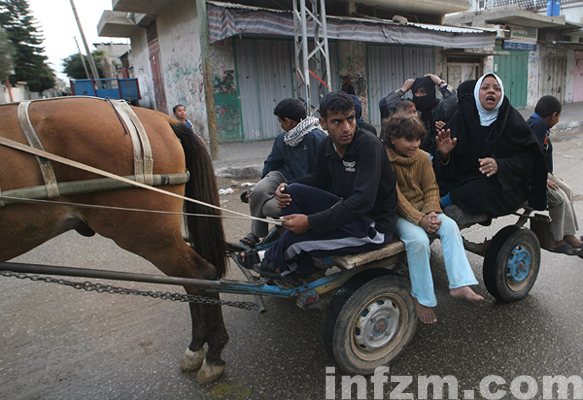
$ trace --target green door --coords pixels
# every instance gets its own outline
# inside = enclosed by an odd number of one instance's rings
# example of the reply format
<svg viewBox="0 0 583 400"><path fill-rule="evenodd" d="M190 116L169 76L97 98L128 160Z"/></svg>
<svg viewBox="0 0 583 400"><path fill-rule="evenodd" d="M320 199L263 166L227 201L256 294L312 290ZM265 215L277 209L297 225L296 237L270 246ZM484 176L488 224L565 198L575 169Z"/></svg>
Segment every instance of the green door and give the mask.
<svg viewBox="0 0 583 400"><path fill-rule="evenodd" d="M528 51L514 50L503 50L497 46L496 49L499 54L494 56L494 71L502 80L504 87L505 94L509 99L511 104L516 108L525 108L527 101L528 69Z"/></svg>

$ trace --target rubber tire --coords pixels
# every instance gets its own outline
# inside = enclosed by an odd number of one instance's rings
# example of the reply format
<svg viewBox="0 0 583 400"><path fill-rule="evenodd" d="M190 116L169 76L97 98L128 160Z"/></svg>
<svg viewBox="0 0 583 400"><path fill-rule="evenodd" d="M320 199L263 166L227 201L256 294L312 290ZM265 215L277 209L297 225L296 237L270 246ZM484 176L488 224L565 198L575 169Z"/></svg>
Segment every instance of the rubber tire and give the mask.
<svg viewBox="0 0 583 400"><path fill-rule="evenodd" d="M394 271L384 268L376 268L362 271L343 284L343 286L336 290L333 296L328 303L322 321L321 337L325 348L330 356L333 357L332 344L335 325L339 314L346 301L357 289L370 280L387 275L400 275Z"/></svg>
<svg viewBox="0 0 583 400"><path fill-rule="evenodd" d="M332 341L331 346L333 355L339 368L347 374L358 375L368 375L374 373L375 368L383 365L387 365L401 354L414 335L417 325L417 320L413 298L410 294L410 289L405 279L397 275L386 275L369 280L356 289L349 296L350 287L344 293L345 299L336 319L331 337ZM377 350L380 354L365 358L355 350L357 344L353 342L353 330L356 319L368 305L372 303L374 298L390 296L400 311L399 325L395 336L386 347Z"/></svg>
<svg viewBox="0 0 583 400"><path fill-rule="evenodd" d="M530 229L514 225L510 225L503 228L495 235L484 258L483 269L483 277L485 285L489 293L499 301L508 303L519 300L527 296L535 283L537 278L540 266L540 245L537 237ZM516 289L509 286L506 277L506 268L507 260L512 251L518 244L527 249L532 257L532 264L528 275L525 279L524 285Z"/></svg>

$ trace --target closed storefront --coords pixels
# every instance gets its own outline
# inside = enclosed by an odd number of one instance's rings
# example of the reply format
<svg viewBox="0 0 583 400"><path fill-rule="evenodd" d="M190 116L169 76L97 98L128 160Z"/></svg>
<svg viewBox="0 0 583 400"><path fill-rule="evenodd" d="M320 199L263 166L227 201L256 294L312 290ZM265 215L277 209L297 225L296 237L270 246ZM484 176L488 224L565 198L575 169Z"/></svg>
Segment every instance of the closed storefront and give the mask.
<svg viewBox="0 0 583 400"><path fill-rule="evenodd" d="M276 118L273 114L273 109L280 100L293 96L293 51L292 42L285 40L239 40L236 44L236 61L241 105L243 120L243 137L247 140L260 140L275 137L281 129Z"/></svg>
<svg viewBox="0 0 583 400"><path fill-rule="evenodd" d="M540 61L539 84L539 97L545 95L552 95L559 99L560 103L564 103L565 99L566 71L567 71L567 60L566 49L561 47L541 46L540 49Z"/></svg>
<svg viewBox="0 0 583 400"><path fill-rule="evenodd" d="M447 76L444 78L451 87L457 89L460 83L466 80L473 79L478 79L482 74L482 62L481 58L455 57L447 56Z"/></svg>
<svg viewBox="0 0 583 400"><path fill-rule="evenodd" d="M575 51L574 54L573 84L573 102L579 102L583 101L583 51Z"/></svg>
<svg viewBox="0 0 583 400"><path fill-rule="evenodd" d="M281 130L277 119L273 114L274 107L283 99L293 97L301 97L294 88L294 55L293 42L289 40L261 40L246 39L236 41L235 49L243 131L242 140L261 140L275 137ZM334 46L330 46L332 85L337 86L336 65L333 61L335 56ZM312 101L317 110L318 103L318 87L314 84L311 88ZM316 69L311 65L311 70Z"/></svg>
<svg viewBox="0 0 583 400"><path fill-rule="evenodd" d="M494 71L502 80L504 87L505 94L509 99L511 104L517 108L523 108L527 105L528 83L528 51L520 50L503 50L498 47L494 60Z"/></svg>

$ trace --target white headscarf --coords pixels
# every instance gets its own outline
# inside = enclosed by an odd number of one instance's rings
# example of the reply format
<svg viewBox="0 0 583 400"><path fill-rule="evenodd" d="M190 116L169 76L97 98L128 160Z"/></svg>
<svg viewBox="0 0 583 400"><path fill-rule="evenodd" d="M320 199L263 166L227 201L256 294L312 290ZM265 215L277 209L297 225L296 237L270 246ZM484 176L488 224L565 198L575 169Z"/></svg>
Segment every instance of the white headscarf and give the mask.
<svg viewBox="0 0 583 400"><path fill-rule="evenodd" d="M504 89L503 84L500 78L496 75L492 73L488 73L479 78L474 88L474 98L477 109L479 114L480 122L481 126L490 126L497 118L499 110L503 102L504 98ZM481 85L484 79L489 76L493 76L497 81L501 89L501 96L499 101L495 108L489 111L483 108L480 102L479 96L480 90Z"/></svg>

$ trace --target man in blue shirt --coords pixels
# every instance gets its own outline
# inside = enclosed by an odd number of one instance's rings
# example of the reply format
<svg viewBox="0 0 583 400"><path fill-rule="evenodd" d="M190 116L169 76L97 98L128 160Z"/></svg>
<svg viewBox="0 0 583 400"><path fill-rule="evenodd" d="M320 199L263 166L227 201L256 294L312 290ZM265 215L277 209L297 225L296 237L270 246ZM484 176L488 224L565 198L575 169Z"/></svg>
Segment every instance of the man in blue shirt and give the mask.
<svg viewBox="0 0 583 400"><path fill-rule="evenodd" d="M528 125L539 141L545 155L548 173L547 182L548 208L551 219L551 233L553 237L553 242L548 250L571 255L577 254L583 258L582 241L575 235L578 229L578 224L573 205L573 193L570 187L561 179L553 174L553 158L552 153L553 149L550 137L550 129L559 122L562 106L558 99L549 95L540 98L535 107L534 113L527 121Z"/></svg>

